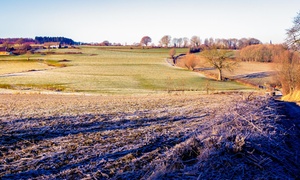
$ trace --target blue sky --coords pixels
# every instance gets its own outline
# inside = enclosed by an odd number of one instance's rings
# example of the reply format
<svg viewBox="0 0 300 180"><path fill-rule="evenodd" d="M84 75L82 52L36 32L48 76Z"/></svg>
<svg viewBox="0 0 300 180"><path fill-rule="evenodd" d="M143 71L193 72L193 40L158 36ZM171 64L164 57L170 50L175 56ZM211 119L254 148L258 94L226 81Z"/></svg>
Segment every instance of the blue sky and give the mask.
<svg viewBox="0 0 300 180"><path fill-rule="evenodd" d="M268 43L271 39L273 43L280 43L284 42L286 29L292 26L292 20L300 10L300 0L225 0L145 0L19 0L9 1L1 0L1 14L0 19L2 23L0 30L0 38L15 37L28 37L33 38L36 36L62 36L70 38L76 41L87 42L100 42L107 40L111 42L115 42L131 44L135 42L139 42L143 35L147 35L151 37L153 43L157 44L160 38L164 35L170 35L177 38L182 37L190 37L194 35L200 36L201 39L213 37L214 38L234 38L253 37L259 39L264 43Z"/></svg>

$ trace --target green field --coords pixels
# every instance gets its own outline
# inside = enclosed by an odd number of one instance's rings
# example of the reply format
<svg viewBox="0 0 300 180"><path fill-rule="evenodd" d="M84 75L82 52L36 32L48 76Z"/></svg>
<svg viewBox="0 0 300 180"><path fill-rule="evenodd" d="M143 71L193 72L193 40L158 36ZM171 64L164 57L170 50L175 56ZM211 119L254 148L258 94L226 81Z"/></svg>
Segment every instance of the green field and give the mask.
<svg viewBox="0 0 300 180"><path fill-rule="evenodd" d="M250 88L234 82L219 82L206 79L200 74L183 69L170 66L165 60L168 55L169 49L147 49L123 47L100 47L82 46L78 49L41 50L41 54L14 56L0 56L0 87L8 89L33 91L31 90L45 90L71 92L78 92L104 94L142 94L157 93L169 91L205 91L209 81L209 88L216 91L233 90L244 90ZM185 53L188 49L177 49L177 54L181 53ZM50 53L55 51L55 55Z"/></svg>

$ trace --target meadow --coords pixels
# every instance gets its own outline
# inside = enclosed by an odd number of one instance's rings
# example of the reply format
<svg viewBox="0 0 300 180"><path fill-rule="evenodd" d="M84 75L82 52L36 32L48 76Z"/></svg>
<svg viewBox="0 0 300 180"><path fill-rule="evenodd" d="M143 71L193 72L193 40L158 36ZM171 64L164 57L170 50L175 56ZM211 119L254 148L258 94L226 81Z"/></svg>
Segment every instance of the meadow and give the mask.
<svg viewBox="0 0 300 180"><path fill-rule="evenodd" d="M233 61L237 61L237 63L231 72L226 69L223 70L223 76L231 80L235 80L237 82L242 82L245 84L251 85L252 87L265 86L268 84L278 84L278 80L276 80L276 70L275 70L278 65L272 62L265 63L267 62L250 62L240 61L240 59L235 57L238 51L233 51L229 52L232 58L236 60ZM192 66L194 71L199 72L209 78L216 79L218 75L218 70L214 68L211 68L211 66L204 57L203 57L201 53L196 55L191 55L190 57L184 58L179 59L176 65L179 67L187 69L187 67Z"/></svg>
<svg viewBox="0 0 300 180"><path fill-rule="evenodd" d="M167 64L168 49L150 49L115 47L100 47L82 46L76 49L41 50L35 54L16 56L0 56L0 63L0 138L0 179L295 179L299 178L299 134L300 124L298 119L300 111L298 106L277 101L244 85L232 81L220 82L207 78L203 74ZM236 71L234 76L243 76L269 70L256 64L249 66L245 65ZM178 49L176 54L185 53L188 49Z"/></svg>
<svg viewBox="0 0 300 180"><path fill-rule="evenodd" d="M233 90L246 90L251 88L235 82L219 82L208 79L199 73L191 72L187 70L170 66L165 60L168 55L169 49L158 49L119 47L98 47L82 46L78 49L41 50L40 54L4 57L0 57L0 87L8 89L35 91L51 90L56 91L99 94L142 94L157 93L169 91L195 91L200 92L205 91L208 81L211 89L216 91ZM188 49L178 49L176 54L186 53Z"/></svg>

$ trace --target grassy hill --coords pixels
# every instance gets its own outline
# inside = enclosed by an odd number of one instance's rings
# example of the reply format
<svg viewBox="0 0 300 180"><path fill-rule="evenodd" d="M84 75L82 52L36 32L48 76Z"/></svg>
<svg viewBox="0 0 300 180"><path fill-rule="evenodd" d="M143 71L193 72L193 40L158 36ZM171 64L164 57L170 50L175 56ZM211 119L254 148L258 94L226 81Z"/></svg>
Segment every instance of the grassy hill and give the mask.
<svg viewBox="0 0 300 180"><path fill-rule="evenodd" d="M269 97L246 92L242 93L225 92L208 95L202 95L208 87L210 91L249 90L249 87L233 82L219 82L207 79L199 73L172 66L165 61L169 49L135 49L127 47L97 47L83 46L78 49L43 50L32 55L0 57L0 88L15 92L28 92L28 94L20 93L0 93L0 179L295 179L299 178L299 127L299 106L276 101ZM245 64L233 75L248 79L262 71L267 71L269 67L255 64L249 66ZM52 95L55 91L74 92L86 95L78 95L63 93L59 95ZM183 91L186 93L167 93L171 91ZM41 92L51 91L48 95L36 93ZM181 49L176 53L184 53L187 49ZM254 76L254 78L268 78L264 76Z"/></svg>
<svg viewBox="0 0 300 180"><path fill-rule="evenodd" d="M138 94L163 92L172 90L189 91L205 91L206 86L208 81L210 81L210 88L218 91L229 90L244 90L250 88L234 82L220 82L208 80L199 74L179 68L175 68L167 64L165 59L168 55L169 49L146 49L123 47L97 47L83 46L77 49L41 50L40 54L4 57L0 57L0 77L1 75L0 87L20 90L24 89L29 90L57 90L67 92L76 92L108 94ZM188 49L178 49L177 53L185 53ZM28 57L31 60L27 61Z"/></svg>

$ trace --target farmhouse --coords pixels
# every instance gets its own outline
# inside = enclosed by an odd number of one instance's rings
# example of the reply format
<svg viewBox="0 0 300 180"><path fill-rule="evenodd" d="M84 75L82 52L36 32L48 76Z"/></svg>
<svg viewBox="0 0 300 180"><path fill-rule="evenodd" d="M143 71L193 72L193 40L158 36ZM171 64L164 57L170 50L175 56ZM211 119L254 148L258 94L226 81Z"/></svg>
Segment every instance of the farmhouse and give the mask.
<svg viewBox="0 0 300 180"><path fill-rule="evenodd" d="M0 47L0 55L11 55L11 52L7 51L7 48L5 47Z"/></svg>
<svg viewBox="0 0 300 180"><path fill-rule="evenodd" d="M45 44L44 42L44 47L50 49L56 49L61 48L61 43L59 42L46 42Z"/></svg>

